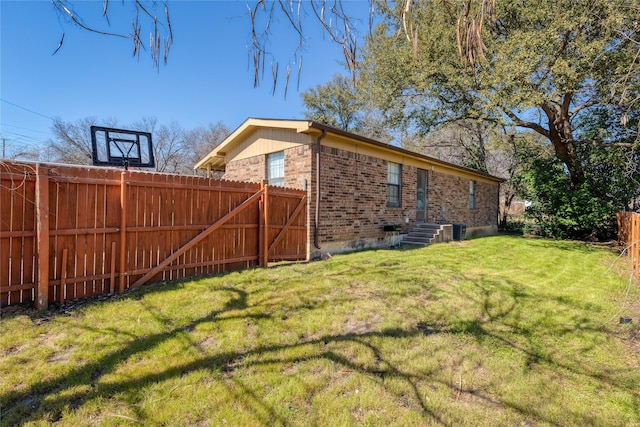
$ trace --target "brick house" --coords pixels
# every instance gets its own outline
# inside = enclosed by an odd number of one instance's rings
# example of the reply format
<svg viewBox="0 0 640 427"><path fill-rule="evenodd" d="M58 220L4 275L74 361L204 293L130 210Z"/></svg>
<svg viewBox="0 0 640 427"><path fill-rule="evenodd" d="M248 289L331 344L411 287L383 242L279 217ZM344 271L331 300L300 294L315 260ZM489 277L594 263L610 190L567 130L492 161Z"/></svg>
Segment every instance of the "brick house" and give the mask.
<svg viewBox="0 0 640 427"><path fill-rule="evenodd" d="M465 224L467 237L496 233L499 203L499 186L502 179L311 121L303 120L278 120L249 118L210 153L198 162L194 168L211 172L224 172L224 179L250 181L268 180L270 184L308 190L309 258L317 257L323 252L336 252L389 245L389 234L383 226L398 225L402 234L413 232L425 224L435 224L445 232L445 240L450 240L451 227L442 224Z"/></svg>

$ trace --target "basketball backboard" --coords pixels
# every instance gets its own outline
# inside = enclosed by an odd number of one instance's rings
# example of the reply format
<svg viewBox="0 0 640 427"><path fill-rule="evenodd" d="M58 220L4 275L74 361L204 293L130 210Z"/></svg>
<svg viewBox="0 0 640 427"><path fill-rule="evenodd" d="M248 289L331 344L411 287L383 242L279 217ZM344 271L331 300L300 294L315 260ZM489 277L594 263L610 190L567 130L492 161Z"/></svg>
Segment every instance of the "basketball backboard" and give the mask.
<svg viewBox="0 0 640 427"><path fill-rule="evenodd" d="M144 167L155 167L151 133L147 132L119 129L96 126L91 126L92 152L93 164L105 166Z"/></svg>

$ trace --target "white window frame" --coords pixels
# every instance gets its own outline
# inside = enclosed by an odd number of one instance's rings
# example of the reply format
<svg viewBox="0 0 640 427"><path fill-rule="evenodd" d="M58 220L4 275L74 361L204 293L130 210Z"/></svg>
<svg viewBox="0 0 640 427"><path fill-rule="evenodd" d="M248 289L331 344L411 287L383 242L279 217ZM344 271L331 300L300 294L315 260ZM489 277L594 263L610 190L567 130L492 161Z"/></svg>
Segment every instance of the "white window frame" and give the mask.
<svg viewBox="0 0 640 427"><path fill-rule="evenodd" d="M285 171L284 158L284 151L279 151L267 155L266 167L267 171L267 178L269 185L278 186L284 187L284 175Z"/></svg>

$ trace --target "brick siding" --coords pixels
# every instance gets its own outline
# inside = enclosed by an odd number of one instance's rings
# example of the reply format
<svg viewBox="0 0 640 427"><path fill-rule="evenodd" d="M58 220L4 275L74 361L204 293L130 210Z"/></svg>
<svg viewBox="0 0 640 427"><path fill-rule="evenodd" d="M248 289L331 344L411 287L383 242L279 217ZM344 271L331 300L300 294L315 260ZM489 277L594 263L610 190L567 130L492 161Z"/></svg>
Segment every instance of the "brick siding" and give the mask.
<svg viewBox="0 0 640 427"><path fill-rule="evenodd" d="M231 162L226 165L225 172L223 178L226 180L261 182L266 178L266 156L261 154L260 156L256 156Z"/></svg>
<svg viewBox="0 0 640 427"><path fill-rule="evenodd" d="M385 235L382 229L383 225L400 224L404 233L410 231L415 223L416 210L417 167L402 165L401 207L387 207L387 182L388 168L386 160L329 147L323 146L321 150L321 198L319 239L320 245L324 243L353 242L365 239L382 241ZM496 226L498 209L498 185L477 181L475 209L469 209L469 178L427 170L427 222L461 223L471 227ZM308 189L309 244L312 245L314 232L315 194L315 145L304 145L285 150L285 187ZM225 179L261 182L266 178L266 154L231 162L226 165ZM441 213L444 206L444 222Z"/></svg>
<svg viewBox="0 0 640 427"><path fill-rule="evenodd" d="M475 209L469 209L469 194L470 178L449 175L429 171L428 176L428 189L427 222L461 223L471 227L493 226L497 224L498 210L498 185L476 181L475 196ZM442 217L442 207L444 207L444 221Z"/></svg>
<svg viewBox="0 0 640 427"><path fill-rule="evenodd" d="M321 158L321 226L319 234L321 241L343 241L375 237L384 237L382 225L400 224L406 232L411 227L415 214L415 193L416 179L415 168L402 166L401 208L387 207L387 161L372 157L333 148L322 147ZM407 216L412 222L408 225L404 223Z"/></svg>

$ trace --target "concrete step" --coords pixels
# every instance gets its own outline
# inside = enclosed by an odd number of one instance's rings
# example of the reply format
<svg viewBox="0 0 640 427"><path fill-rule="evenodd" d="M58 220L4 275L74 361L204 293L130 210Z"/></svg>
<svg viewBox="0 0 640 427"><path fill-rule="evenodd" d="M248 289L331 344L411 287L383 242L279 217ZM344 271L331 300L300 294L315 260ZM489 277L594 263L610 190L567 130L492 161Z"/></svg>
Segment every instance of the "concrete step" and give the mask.
<svg viewBox="0 0 640 427"><path fill-rule="evenodd" d="M422 223L417 223L414 227L404 238L401 243L405 244L419 246L427 246L436 241L438 241L438 237L440 232L440 224Z"/></svg>
<svg viewBox="0 0 640 427"><path fill-rule="evenodd" d="M431 238L437 234L436 232L432 232L424 231L426 232L416 231L415 230L408 233L408 236L424 238Z"/></svg>
<svg viewBox="0 0 640 427"><path fill-rule="evenodd" d="M405 238L402 240L402 244L404 244L416 246L429 246L430 242L421 241Z"/></svg>
<svg viewBox="0 0 640 427"><path fill-rule="evenodd" d="M416 230L416 229L425 230L438 230L440 229L440 225L435 224L419 223L415 225L413 229Z"/></svg>

